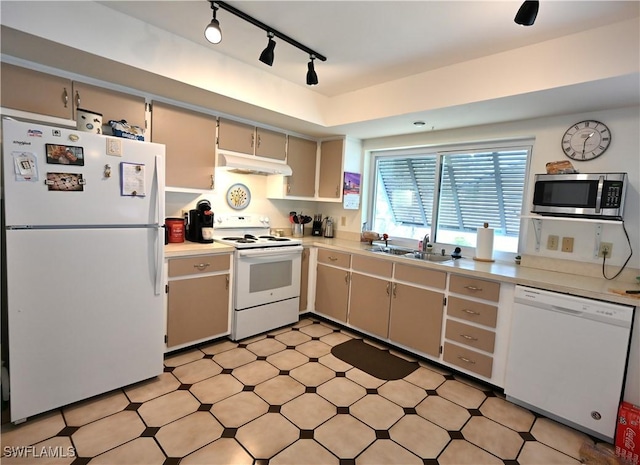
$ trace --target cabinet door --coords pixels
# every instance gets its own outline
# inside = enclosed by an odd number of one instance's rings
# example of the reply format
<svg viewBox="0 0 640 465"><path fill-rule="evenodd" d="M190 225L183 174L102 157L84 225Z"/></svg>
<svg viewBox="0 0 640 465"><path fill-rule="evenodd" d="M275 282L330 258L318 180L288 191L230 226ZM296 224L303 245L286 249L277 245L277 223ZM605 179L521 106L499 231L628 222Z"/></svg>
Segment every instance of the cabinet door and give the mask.
<svg viewBox="0 0 640 465"><path fill-rule="evenodd" d="M229 309L229 274L178 280L169 282L168 305L167 338L167 346L171 347L226 333L228 333Z"/></svg>
<svg viewBox="0 0 640 465"><path fill-rule="evenodd" d="M301 261L301 277L300 290L299 311L303 311L307 309L308 303L308 289L309 269L309 265L310 251L309 247L305 247L302 252Z"/></svg>
<svg viewBox="0 0 640 465"><path fill-rule="evenodd" d="M352 273L351 278L351 282L349 310L349 324L361 329L369 332L386 339L388 336L390 300L392 283L388 281L356 273Z"/></svg>
<svg viewBox="0 0 640 465"><path fill-rule="evenodd" d="M96 112L102 114L103 125L108 125L109 120L124 120L133 125L145 128L145 101L144 97L140 97L82 83L74 82L73 87L74 117L76 119L76 110L79 108Z"/></svg>
<svg viewBox="0 0 640 465"><path fill-rule="evenodd" d="M341 198L342 183L343 141L341 140L334 140L321 142L320 165L319 181L318 192L318 196L322 198Z"/></svg>
<svg viewBox="0 0 640 465"><path fill-rule="evenodd" d="M35 71L5 63L1 63L0 74L0 86L2 90L0 97L0 102L2 107L10 108L34 113L68 119L72 119L72 82L68 79Z"/></svg>
<svg viewBox="0 0 640 465"><path fill-rule="evenodd" d="M255 139L255 127L250 125L222 118L220 118L218 129L218 148L231 151L254 155Z"/></svg>
<svg viewBox="0 0 640 465"><path fill-rule="evenodd" d="M286 136L285 134L272 131L261 128L257 128L256 131L257 137L255 154L257 156L275 159L283 161L286 159Z"/></svg>
<svg viewBox="0 0 640 465"><path fill-rule="evenodd" d="M440 293L402 284L396 284L393 294L389 330L389 338L394 341L430 355L439 356L443 317L444 295Z"/></svg>
<svg viewBox="0 0 640 465"><path fill-rule="evenodd" d="M301 197L314 197L315 191L316 163L317 142L295 137L289 137L289 143L287 161L293 172L288 178L287 195Z"/></svg>
<svg viewBox="0 0 640 465"><path fill-rule="evenodd" d="M316 296L315 307L317 312L334 318L343 322L347 322L347 311L349 287L349 272L343 269L326 266L319 264L317 268Z"/></svg>
<svg viewBox="0 0 640 465"><path fill-rule="evenodd" d="M166 145L166 186L200 189L212 189L214 185L215 151L215 133L216 121L214 117L161 103L154 102L152 112L152 141Z"/></svg>

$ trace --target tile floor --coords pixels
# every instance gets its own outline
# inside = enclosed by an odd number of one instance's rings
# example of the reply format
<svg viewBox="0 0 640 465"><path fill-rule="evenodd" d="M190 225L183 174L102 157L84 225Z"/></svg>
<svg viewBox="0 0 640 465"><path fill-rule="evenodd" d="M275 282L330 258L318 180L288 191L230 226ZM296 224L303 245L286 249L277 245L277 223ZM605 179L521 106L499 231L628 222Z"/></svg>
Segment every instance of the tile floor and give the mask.
<svg viewBox="0 0 640 465"><path fill-rule="evenodd" d="M19 426L7 425L2 429L3 464L25 463L50 464L225 464L338 464L520 465L579 464L579 447L590 437L511 404L488 387L420 360L420 367L402 380L388 381L377 379L331 355L331 347L359 335L312 318L305 318L294 325L237 343L224 340L166 357L165 371L161 376L41 415ZM13 446L32 446L29 457L9 457ZM64 452L72 448L76 454Z"/></svg>

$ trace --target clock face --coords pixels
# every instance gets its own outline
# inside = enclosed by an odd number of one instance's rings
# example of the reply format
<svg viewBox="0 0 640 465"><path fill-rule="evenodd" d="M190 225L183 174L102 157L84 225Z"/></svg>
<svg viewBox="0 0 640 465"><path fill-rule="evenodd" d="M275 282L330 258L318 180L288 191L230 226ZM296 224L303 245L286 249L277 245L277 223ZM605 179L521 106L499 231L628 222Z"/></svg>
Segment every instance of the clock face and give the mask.
<svg viewBox="0 0 640 465"><path fill-rule="evenodd" d="M579 161L585 161L594 159L604 153L607 149L611 141L611 134L607 126L600 122L592 120L587 120L578 123L570 127L565 133L562 139L562 148L565 155L574 160Z"/></svg>

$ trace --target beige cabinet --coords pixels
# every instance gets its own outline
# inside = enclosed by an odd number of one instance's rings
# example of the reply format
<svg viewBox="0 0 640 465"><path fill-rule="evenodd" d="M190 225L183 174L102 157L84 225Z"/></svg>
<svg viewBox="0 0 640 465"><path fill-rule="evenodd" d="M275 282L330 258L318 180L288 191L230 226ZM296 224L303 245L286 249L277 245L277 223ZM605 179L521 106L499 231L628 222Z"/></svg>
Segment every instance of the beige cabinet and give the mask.
<svg viewBox="0 0 640 465"><path fill-rule="evenodd" d="M74 82L73 86L74 120L76 116L75 110L79 108L92 111L102 114L103 125L108 125L109 120L124 120L133 125L145 128L145 101L144 97L140 97L82 83Z"/></svg>
<svg viewBox="0 0 640 465"><path fill-rule="evenodd" d="M165 184L170 187L199 189L206 190L214 188L216 118L212 116L158 102L154 102L152 106L152 132L151 141L166 145L166 179Z"/></svg>
<svg viewBox="0 0 640 465"><path fill-rule="evenodd" d="M492 378L493 370L493 355L496 342L496 335L495 331L498 317L498 309L496 305L500 298L500 283L466 276L451 275L449 285L449 296L447 304L447 316L443 360L448 363L488 378Z"/></svg>
<svg viewBox="0 0 640 465"><path fill-rule="evenodd" d="M73 95L72 80L1 62L0 75L0 84L2 91L0 95L0 102L3 107L34 113L67 119L73 119Z"/></svg>
<svg viewBox="0 0 640 465"><path fill-rule="evenodd" d="M301 312L307 310L308 304L308 289L309 273L310 251L310 247L304 247L302 252L301 261L301 271L300 292L299 311Z"/></svg>
<svg viewBox="0 0 640 465"><path fill-rule="evenodd" d="M355 255L352 258L352 269L348 319L350 325L371 333L385 339L388 337L389 319L392 295L395 284L390 281L393 269L393 262ZM373 276L362 274L360 272L372 274Z"/></svg>
<svg viewBox="0 0 640 465"><path fill-rule="evenodd" d="M288 140L287 159L287 163L292 169L292 176L268 176L267 181L267 197L276 199L293 198L313 198L315 194L317 143L314 141L293 136L289 136Z"/></svg>
<svg viewBox="0 0 640 465"><path fill-rule="evenodd" d="M437 357L440 353L444 307L444 293L435 290L425 289L407 283L413 283L438 289L444 289L446 281L446 273L429 269L400 264L396 264L394 275L394 279L399 282L394 286L389 327L389 339L412 349Z"/></svg>
<svg viewBox="0 0 640 465"><path fill-rule="evenodd" d="M218 336L229 333L229 280L230 254L221 255L206 255L194 257L170 259L168 263L168 270L169 282L167 288L167 347L169 348Z"/></svg>
<svg viewBox="0 0 640 465"><path fill-rule="evenodd" d="M318 197L323 198L340 199L342 195L343 175L343 162L344 140L340 140L322 141L320 149L320 162L318 188Z"/></svg>
<svg viewBox="0 0 640 465"><path fill-rule="evenodd" d="M218 125L218 149L225 150L283 161L286 159L286 145L287 139L286 134L261 128L220 117Z"/></svg>
<svg viewBox="0 0 640 465"><path fill-rule="evenodd" d="M347 319L349 292L350 276L349 268L351 256L348 254L325 249L318 249L318 261L316 275L316 289L315 308L316 312L346 323Z"/></svg>

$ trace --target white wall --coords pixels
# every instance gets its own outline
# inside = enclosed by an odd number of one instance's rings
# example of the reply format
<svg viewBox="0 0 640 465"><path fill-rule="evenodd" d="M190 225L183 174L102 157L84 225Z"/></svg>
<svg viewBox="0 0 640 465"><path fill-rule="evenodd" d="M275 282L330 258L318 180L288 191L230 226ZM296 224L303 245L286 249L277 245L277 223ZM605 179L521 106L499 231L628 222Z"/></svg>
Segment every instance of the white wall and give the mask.
<svg viewBox="0 0 640 465"><path fill-rule="evenodd" d="M573 162L575 168L581 172L627 172L629 179L624 219L634 252L628 266L634 268L640 267L640 106L613 109L475 127L446 131L438 131L368 140L363 142L365 157L369 157L372 150L420 146L434 146L457 143L496 141L520 138L535 138L523 213L528 215L531 205L534 174L545 172L545 164L550 161L567 160L561 149L561 138L568 127L577 122L587 119L595 119L607 124L612 134L612 142L607 152L595 160L584 162ZM594 259L595 224L558 221L543 221L540 253L536 252L532 220L522 220L520 253L552 258L560 258L582 262L601 263L601 259ZM613 242L612 258L606 262L612 265L622 265L630 252L622 227L618 225L604 225L602 231L602 241ZM550 234L574 238L574 253L546 250L544 247ZM370 184L365 182L365 189L370 190Z"/></svg>

